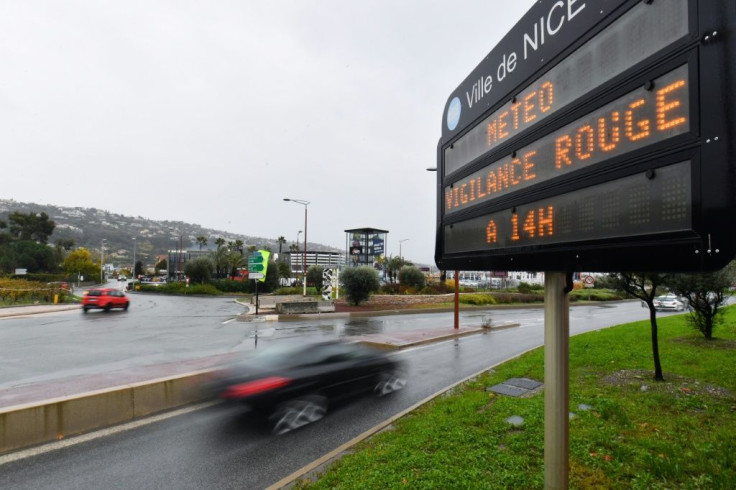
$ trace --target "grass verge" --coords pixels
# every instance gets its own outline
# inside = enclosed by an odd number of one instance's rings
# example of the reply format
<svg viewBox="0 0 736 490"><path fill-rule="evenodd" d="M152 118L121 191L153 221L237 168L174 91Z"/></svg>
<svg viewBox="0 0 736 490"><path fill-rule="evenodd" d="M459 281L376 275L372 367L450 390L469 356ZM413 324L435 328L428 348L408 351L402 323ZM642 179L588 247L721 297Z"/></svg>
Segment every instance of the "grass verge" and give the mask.
<svg viewBox="0 0 736 490"><path fill-rule="evenodd" d="M570 421L570 488L736 488L736 306L725 310L724 323L714 332L718 338L709 342L687 325L685 315L659 318L660 353L666 380L658 383L653 378L649 322L637 322L570 338L570 410L576 414ZM491 394L485 389L514 376L544 380L542 348L502 365L397 421L394 427L359 445L353 454L345 455L314 482L300 482L298 488L543 488L544 407L543 393L520 399ZM513 427L504 420L514 414L525 418L522 427Z"/></svg>

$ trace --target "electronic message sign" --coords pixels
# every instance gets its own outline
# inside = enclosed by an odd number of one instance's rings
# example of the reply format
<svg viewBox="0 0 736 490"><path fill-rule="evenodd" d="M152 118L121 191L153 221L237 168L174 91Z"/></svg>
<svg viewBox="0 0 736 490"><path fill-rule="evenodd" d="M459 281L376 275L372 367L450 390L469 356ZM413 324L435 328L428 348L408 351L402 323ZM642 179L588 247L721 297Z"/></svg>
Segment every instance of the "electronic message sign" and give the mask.
<svg viewBox="0 0 736 490"><path fill-rule="evenodd" d="M438 149L436 264L442 269L479 270L701 271L719 269L736 255L736 166L734 148L736 109L731 93L736 83L736 4L726 0L540 0L449 97L442 120L443 130Z"/></svg>

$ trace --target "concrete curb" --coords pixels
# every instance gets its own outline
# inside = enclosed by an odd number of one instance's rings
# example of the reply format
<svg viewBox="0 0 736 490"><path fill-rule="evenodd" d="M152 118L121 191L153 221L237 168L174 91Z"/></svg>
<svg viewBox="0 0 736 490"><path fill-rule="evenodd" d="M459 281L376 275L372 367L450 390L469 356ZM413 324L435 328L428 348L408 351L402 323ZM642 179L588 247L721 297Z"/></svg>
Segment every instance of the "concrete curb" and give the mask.
<svg viewBox="0 0 736 490"><path fill-rule="evenodd" d="M48 313L52 313L62 311L81 309L81 303L76 303L74 304L44 305L35 305L13 306L2 308L0 308L0 318L9 318L43 314Z"/></svg>
<svg viewBox="0 0 736 490"><path fill-rule="evenodd" d="M119 386L72 396L53 399L37 403L0 408L0 454L19 449L56 440L132 420L203 400L203 396L199 389L201 385L211 378L211 371L207 370L143 382Z"/></svg>

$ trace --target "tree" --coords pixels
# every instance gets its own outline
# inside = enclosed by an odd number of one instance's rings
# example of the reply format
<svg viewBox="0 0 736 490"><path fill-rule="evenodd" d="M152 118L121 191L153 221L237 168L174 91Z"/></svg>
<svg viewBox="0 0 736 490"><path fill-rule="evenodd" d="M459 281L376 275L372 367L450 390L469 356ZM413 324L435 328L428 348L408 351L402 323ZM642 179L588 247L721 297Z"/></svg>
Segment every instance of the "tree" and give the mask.
<svg viewBox="0 0 736 490"><path fill-rule="evenodd" d="M200 235L196 237L196 241L199 246L199 250L201 251L203 247L206 247L208 243L208 238L205 236Z"/></svg>
<svg viewBox="0 0 736 490"><path fill-rule="evenodd" d="M399 281L401 285L419 290L423 289L426 285L426 277L423 272L414 266L405 265L401 268L399 274Z"/></svg>
<svg viewBox="0 0 736 490"><path fill-rule="evenodd" d="M156 272L164 270L168 271L168 263L167 259L161 259L160 261L156 263L154 267Z"/></svg>
<svg viewBox="0 0 736 490"><path fill-rule="evenodd" d="M291 277L291 273L290 266L288 262L282 261L281 260L276 263L278 271L279 278L289 278Z"/></svg>
<svg viewBox="0 0 736 490"><path fill-rule="evenodd" d="M277 240L279 245L279 257L281 257L282 251L282 247L286 242L286 240L284 236L279 236Z"/></svg>
<svg viewBox="0 0 736 490"><path fill-rule="evenodd" d="M143 275L143 265L141 261L136 261L136 262L134 266L134 277L137 278L142 275Z"/></svg>
<svg viewBox="0 0 736 490"><path fill-rule="evenodd" d="M220 249L226 242L224 238L220 237L218 237L214 242L217 247L217 249Z"/></svg>
<svg viewBox="0 0 736 490"><path fill-rule="evenodd" d="M617 288L645 302L649 308L650 314L651 337L652 349L655 371L654 379L658 381L664 381L659 354L658 345L658 330L656 318L656 310L653 303L654 299L657 295L657 289L664 281L665 275L656 273L620 273L617 277L616 284Z"/></svg>
<svg viewBox="0 0 736 490"><path fill-rule="evenodd" d="M278 267L274 261L269 259L268 267L267 270L268 272L265 277L265 281L262 283L264 292L270 292L274 291L279 288L280 284L279 278Z"/></svg>
<svg viewBox="0 0 736 490"><path fill-rule="evenodd" d="M247 258L243 255L237 250L232 250L227 252L224 256L224 263L229 276L233 276L237 275L237 269L244 266L248 264Z"/></svg>
<svg viewBox="0 0 736 490"><path fill-rule="evenodd" d="M379 290L380 285L379 282L378 274L371 266L363 266L359 267L349 267L344 270L340 276L348 301L354 305L358 305L369 298L371 293Z"/></svg>
<svg viewBox="0 0 736 490"><path fill-rule="evenodd" d="M20 240L31 240L46 244L53 232L55 227L55 222L49 219L49 216L44 212L38 214L31 212L24 214L20 212L14 212L9 215L10 226L9 228L11 235Z"/></svg>
<svg viewBox="0 0 736 490"><path fill-rule="evenodd" d="M72 250L74 248L75 244L75 240L73 239L58 239L55 241L55 245L60 248L68 252Z"/></svg>
<svg viewBox="0 0 736 490"><path fill-rule="evenodd" d="M385 265L386 269L386 273L391 283L395 283L398 277L399 272L403 264L401 257L390 257Z"/></svg>
<svg viewBox="0 0 736 490"><path fill-rule="evenodd" d="M72 277L77 276L77 274L90 279L99 277L100 267L99 262L93 261L92 254L88 249L81 247L76 250L70 252L66 257L62 263L62 268L67 275Z"/></svg>
<svg viewBox="0 0 736 490"><path fill-rule="evenodd" d="M190 280L190 282L198 284L203 284L207 283L211 280L214 267L212 260L207 257L199 257L186 263L184 269L185 274Z"/></svg>
<svg viewBox="0 0 736 490"><path fill-rule="evenodd" d="M228 257L229 251L226 247L222 246L224 244L219 244L217 249L212 253L212 259L215 266L216 272L216 276L219 280L228 270Z"/></svg>
<svg viewBox="0 0 736 490"><path fill-rule="evenodd" d="M729 293L729 289L736 277L736 264L732 263L717 272L685 274L672 274L665 277L666 284L674 293L687 299L691 312L689 319L692 326L703 334L706 340L712 340L714 327L718 324L719 318Z"/></svg>
<svg viewBox="0 0 736 490"><path fill-rule="evenodd" d="M321 293L323 285L323 279L324 267L319 265L310 265L307 270L307 286L311 285L315 287L318 293Z"/></svg>
<svg viewBox="0 0 736 490"><path fill-rule="evenodd" d="M58 271L60 262L58 256L53 248L43 244L30 240L19 240L9 244L5 251L9 256L11 260L12 268L24 268L31 272L47 272L49 273Z"/></svg>

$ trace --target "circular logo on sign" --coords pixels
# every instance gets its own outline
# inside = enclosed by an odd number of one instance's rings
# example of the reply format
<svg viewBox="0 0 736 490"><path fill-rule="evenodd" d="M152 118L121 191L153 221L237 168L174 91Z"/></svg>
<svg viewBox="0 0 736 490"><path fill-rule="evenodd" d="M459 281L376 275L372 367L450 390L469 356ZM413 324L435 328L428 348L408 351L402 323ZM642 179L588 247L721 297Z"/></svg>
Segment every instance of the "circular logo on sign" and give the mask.
<svg viewBox="0 0 736 490"><path fill-rule="evenodd" d="M457 97L455 97L450 101L447 113L447 126L450 131L454 130L458 125L461 113L462 107L460 99Z"/></svg>

